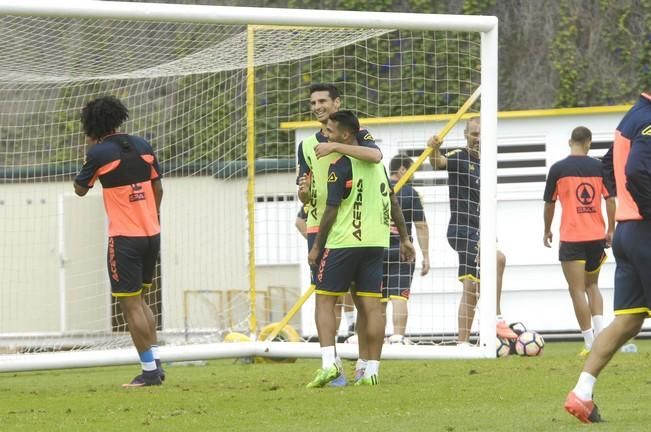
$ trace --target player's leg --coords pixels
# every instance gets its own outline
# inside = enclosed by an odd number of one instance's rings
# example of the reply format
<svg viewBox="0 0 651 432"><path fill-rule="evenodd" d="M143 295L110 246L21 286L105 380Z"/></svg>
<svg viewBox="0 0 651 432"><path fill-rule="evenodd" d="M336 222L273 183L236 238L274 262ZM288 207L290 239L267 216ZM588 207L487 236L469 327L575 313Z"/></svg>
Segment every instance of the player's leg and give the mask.
<svg viewBox="0 0 651 432"><path fill-rule="evenodd" d="M463 344L469 342L470 332L474 318L476 305L479 295L479 283L467 276L461 276L461 279L463 289L458 312L458 342Z"/></svg>
<svg viewBox="0 0 651 432"><path fill-rule="evenodd" d="M505 269L506 263L506 258L504 254L499 250L497 250L497 255L496 260L497 266L496 273L497 277L496 286L496 314L501 317L501 298L503 281L503 277Z"/></svg>
<svg viewBox="0 0 651 432"><path fill-rule="evenodd" d="M358 313L357 318L356 327L358 346L358 359L355 366L355 371L354 380L356 382L363 377L367 364L369 358L368 341L367 329L368 317L365 310L361 302L361 297L357 296L355 292L353 292L352 298Z"/></svg>
<svg viewBox="0 0 651 432"><path fill-rule="evenodd" d="M160 235L149 237L149 247L143 260L143 265L142 280L143 280L141 297L142 301L142 307L150 328L151 335L153 339L152 352L162 380L164 381L166 376L161 364L157 335L157 323L156 318L146 298L151 294L151 291L160 249Z"/></svg>
<svg viewBox="0 0 651 432"><path fill-rule="evenodd" d="M381 353L384 340L385 320L385 307L382 303L380 297L372 297L366 296L366 293L358 293L359 297L357 304L360 309L362 309L368 318L366 323L367 329L365 336L367 347L367 359L366 366L363 377L356 382L356 385L374 385L378 384L379 369Z"/></svg>
<svg viewBox="0 0 651 432"><path fill-rule="evenodd" d="M568 394L564 406L567 411L584 423L590 423L602 421L599 411L593 400L593 390L598 376L619 349L631 338L638 334L644 321L648 317L648 313L636 313L638 314L620 315L616 316L612 323L601 332L595 340L588 356L582 372L574 389Z"/></svg>
<svg viewBox="0 0 651 432"><path fill-rule="evenodd" d="M397 289L390 292L390 299L392 304L393 314L393 334L390 338L390 342L395 343L406 343L405 335L406 333L406 327L408 320L408 303L415 265L413 262L400 262L398 265Z"/></svg>
<svg viewBox="0 0 651 432"><path fill-rule="evenodd" d="M315 277L316 284L315 311L315 318L322 356L322 368L318 370L316 376L306 387L311 388L318 388L326 385L340 376L342 371L337 363L336 344L336 334L337 330L336 323L335 308L339 297L348 291L352 278L354 267L350 260L346 249L325 249L319 260L318 272Z"/></svg>
<svg viewBox="0 0 651 432"><path fill-rule="evenodd" d="M462 284L462 294L458 310L458 343L465 344L469 343L470 330L474 319L475 309L479 293L479 283L477 263L478 259L478 244L476 240L472 239L470 233L465 229L450 225L447 234L448 242L453 249L457 252L459 261L458 274L458 278Z"/></svg>
<svg viewBox="0 0 651 432"><path fill-rule="evenodd" d="M603 298L598 286L598 280L601 267L607 258L604 249L605 244L602 240L597 242L591 242L588 253L585 278L586 284L586 292L592 318L592 326L595 337L600 333L603 328Z"/></svg>
<svg viewBox="0 0 651 432"><path fill-rule="evenodd" d="M108 264L112 287L112 295L117 298L126 321L133 342L138 352L143 373L135 378L131 383L123 386L139 387L149 385L159 385L161 382L151 347L155 341L148 322L142 307L142 267L143 253L146 249L146 243L142 238L117 236L109 239L108 256Z"/></svg>
<svg viewBox="0 0 651 432"><path fill-rule="evenodd" d="M586 281L585 274L587 259L585 243L579 243L561 242L559 248L559 258L564 275L568 284L568 288L576 317L584 340L584 348L579 355L585 356L591 349L594 339L594 333L592 327L592 316L586 295Z"/></svg>
<svg viewBox="0 0 651 432"><path fill-rule="evenodd" d="M386 310L382 300L383 263L384 259L384 248L356 248L355 253L358 259L358 263L356 275L356 304L366 317L364 338L366 343L368 359L364 375L355 385L377 385L378 381L381 353L383 344L386 321Z"/></svg>
<svg viewBox="0 0 651 432"><path fill-rule="evenodd" d="M407 299L403 297L399 296L391 296L391 302L393 313L392 319L393 323L393 336L397 336L404 337L408 318L408 314Z"/></svg>
<svg viewBox="0 0 651 432"><path fill-rule="evenodd" d="M499 337L513 340L517 338L517 334L508 326L501 313L501 300L503 277L506 265L506 256L499 250L497 250L496 261L497 265L496 273L497 277L496 284L496 312L497 316L496 327L496 333Z"/></svg>
<svg viewBox="0 0 651 432"><path fill-rule="evenodd" d="M619 348L638 333L645 319L650 316L651 304L651 269L648 264L651 260L651 252L647 246L651 241L651 228L646 221L630 221L619 223L616 229L613 245L613 250L617 264L615 272L615 295L613 304L616 316L614 321L597 336L575 388L568 394L564 409L584 423L588 423L601 420L596 406L592 400L594 386L599 375Z"/></svg>
<svg viewBox="0 0 651 432"><path fill-rule="evenodd" d="M585 348L588 352L590 350L594 339L592 325L592 314L586 296L585 262L581 261L562 261L561 266L568 285L569 291L576 317L584 339Z"/></svg>

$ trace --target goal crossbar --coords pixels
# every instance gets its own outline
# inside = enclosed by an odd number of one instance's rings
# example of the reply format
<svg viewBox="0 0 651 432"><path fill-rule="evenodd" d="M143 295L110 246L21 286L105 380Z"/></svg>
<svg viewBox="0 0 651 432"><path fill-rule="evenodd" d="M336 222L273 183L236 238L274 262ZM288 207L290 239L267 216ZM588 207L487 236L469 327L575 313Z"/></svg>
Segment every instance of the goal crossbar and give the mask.
<svg viewBox="0 0 651 432"><path fill-rule="evenodd" d="M388 29L463 31L483 32L490 31L497 27L497 18L492 16L463 16L455 15L345 11L336 11L320 10L317 15L314 10L194 5L182 5L151 3L134 3L107 1L94 1L82 2L70 0L53 2L46 0L19 2L8 0L0 0L0 14L27 16L118 19L126 20L178 22L213 23L237 25L242 24L298 26L308 23L313 26Z"/></svg>

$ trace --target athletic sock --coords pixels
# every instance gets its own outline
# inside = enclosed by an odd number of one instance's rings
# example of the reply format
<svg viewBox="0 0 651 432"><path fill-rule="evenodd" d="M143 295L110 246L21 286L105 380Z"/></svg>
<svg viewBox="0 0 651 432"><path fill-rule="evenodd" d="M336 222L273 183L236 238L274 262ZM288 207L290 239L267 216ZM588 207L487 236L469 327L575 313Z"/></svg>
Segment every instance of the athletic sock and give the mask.
<svg viewBox="0 0 651 432"><path fill-rule="evenodd" d="M586 350L590 350L591 349L594 339L594 333L592 328L589 329L581 332L582 335L584 340Z"/></svg>
<svg viewBox="0 0 651 432"><path fill-rule="evenodd" d="M156 370L157 368L153 353L151 348L139 353L140 360L143 371L147 372Z"/></svg>
<svg viewBox="0 0 651 432"><path fill-rule="evenodd" d="M603 329L603 315L593 315L592 318L594 336L596 337Z"/></svg>
<svg viewBox="0 0 651 432"><path fill-rule="evenodd" d="M366 368L364 373L364 377L370 377L374 375L379 375L379 371L380 361L378 360L368 360Z"/></svg>
<svg viewBox="0 0 651 432"><path fill-rule="evenodd" d="M580 399L585 400L591 400L592 398L594 385L595 385L597 378L586 372L582 372L575 387L573 391Z"/></svg>
<svg viewBox="0 0 651 432"><path fill-rule="evenodd" d="M322 369L330 368L335 362L336 357L335 346L328 346L326 347L321 347L322 359Z"/></svg>

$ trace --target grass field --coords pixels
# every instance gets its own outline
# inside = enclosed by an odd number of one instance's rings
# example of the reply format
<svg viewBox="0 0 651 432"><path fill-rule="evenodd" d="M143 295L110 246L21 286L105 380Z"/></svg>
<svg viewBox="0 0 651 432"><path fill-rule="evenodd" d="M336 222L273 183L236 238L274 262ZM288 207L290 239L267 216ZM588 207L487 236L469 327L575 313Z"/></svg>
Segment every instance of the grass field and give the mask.
<svg viewBox="0 0 651 432"><path fill-rule="evenodd" d="M497 360L436 361L384 361L381 367L381 385L376 387L308 390L304 387L320 364L318 360L300 360L293 364L264 364L248 365L228 360L212 361L201 367L166 366L168 377L164 386L154 388L122 389L120 384L129 380L137 371L137 366L8 374L0 374L0 431L133 431L137 430L182 431L360 431L567 431L580 430L617 431L638 431L648 429L648 408L646 404L651 397L649 372L651 341L637 341L639 353L618 353L598 383L596 400L607 423L588 426L582 425L562 410L564 396L573 387L583 361L576 355L582 345L578 343L548 343L543 356L536 358L509 357ZM346 362L347 374L352 375L353 363Z"/></svg>

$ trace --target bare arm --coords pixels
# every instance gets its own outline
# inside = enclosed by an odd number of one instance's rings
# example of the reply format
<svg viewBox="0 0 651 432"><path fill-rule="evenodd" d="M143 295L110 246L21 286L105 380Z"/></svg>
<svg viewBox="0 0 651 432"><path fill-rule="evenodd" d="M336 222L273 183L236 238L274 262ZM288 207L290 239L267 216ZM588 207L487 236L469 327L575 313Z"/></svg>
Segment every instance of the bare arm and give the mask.
<svg viewBox="0 0 651 432"><path fill-rule="evenodd" d="M329 142L325 143L319 143L314 148L317 158L323 157L333 152L337 152L344 155L352 157L356 159L373 163L379 163L382 159L382 154L380 149L357 145L351 145L333 142Z"/></svg>
<svg viewBox="0 0 651 432"><path fill-rule="evenodd" d="M295 221L295 227L304 238L307 239L307 224L306 220L301 217L297 217Z"/></svg>
<svg viewBox="0 0 651 432"><path fill-rule="evenodd" d="M610 197L606 199L606 209L607 213L608 225L606 239L606 246L610 247L612 244L615 228L616 201L615 197Z"/></svg>
<svg viewBox="0 0 651 432"><path fill-rule="evenodd" d="M391 201L391 217L399 232L400 238L400 250L401 258L406 261L412 261L415 256L415 250L410 240L402 210L394 193L391 193L390 197Z"/></svg>
<svg viewBox="0 0 651 432"><path fill-rule="evenodd" d="M419 246L421 250L423 257L421 276L425 276L429 271L430 267L429 254L429 231L427 223L425 220L421 221L414 222Z"/></svg>
<svg viewBox="0 0 651 432"><path fill-rule="evenodd" d="M435 170L447 169L447 158L440 153L440 148L443 142L436 136L432 136L428 141L427 145L432 148L432 152L429 157L430 163Z"/></svg>
<svg viewBox="0 0 651 432"><path fill-rule="evenodd" d="M553 235L551 231L551 226L554 215L555 209L555 202L545 202L544 211L544 230L543 243L545 247L551 248L551 243Z"/></svg>
<svg viewBox="0 0 651 432"><path fill-rule="evenodd" d="M155 200L156 204L157 213L159 216L159 220L160 218L160 206L162 201L163 195L163 190L162 183L160 178L158 178L151 181L152 186Z"/></svg>
<svg viewBox="0 0 651 432"><path fill-rule="evenodd" d="M310 184L311 180L307 173L299 178L298 189L298 196L300 201L304 204L309 203L310 197Z"/></svg>

